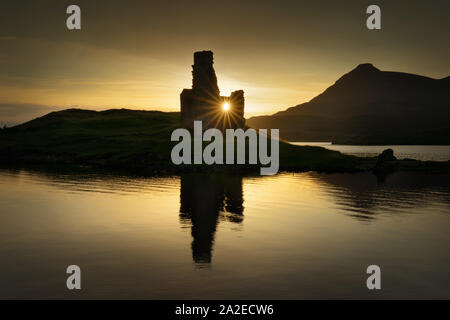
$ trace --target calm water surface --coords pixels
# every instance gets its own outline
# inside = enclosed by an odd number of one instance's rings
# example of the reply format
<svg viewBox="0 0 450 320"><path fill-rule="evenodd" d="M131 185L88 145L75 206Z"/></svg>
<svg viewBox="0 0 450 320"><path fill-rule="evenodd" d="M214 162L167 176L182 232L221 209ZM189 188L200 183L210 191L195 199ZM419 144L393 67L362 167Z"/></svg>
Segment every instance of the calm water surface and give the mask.
<svg viewBox="0 0 450 320"><path fill-rule="evenodd" d="M328 142L290 142L295 145L305 145L320 146L332 150L339 151L345 154L347 154L364 157L372 157L377 156L384 150L390 148L394 150L395 156L399 159L403 159L407 158L425 161L446 161L450 160L450 145L384 145L380 146L350 145L335 145Z"/></svg>
<svg viewBox="0 0 450 320"><path fill-rule="evenodd" d="M26 171L0 170L0 298L144 298L173 299L219 298L232 299L370 298L450 298L450 176L406 173L396 173L382 182L370 173L350 174L285 173L272 177L250 177L215 175L191 175L157 178L138 178L90 174L60 174ZM82 270L82 290L77 292L68 291L65 286L67 265L78 264ZM380 265L382 270L382 290L375 292L366 289L366 267L372 264Z"/></svg>

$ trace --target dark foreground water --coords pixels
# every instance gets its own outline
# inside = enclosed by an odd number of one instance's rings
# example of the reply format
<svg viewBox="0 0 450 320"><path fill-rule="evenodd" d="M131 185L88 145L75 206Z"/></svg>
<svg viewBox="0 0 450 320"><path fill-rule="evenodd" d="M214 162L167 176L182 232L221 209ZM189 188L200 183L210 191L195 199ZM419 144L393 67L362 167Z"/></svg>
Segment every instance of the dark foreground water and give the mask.
<svg viewBox="0 0 450 320"><path fill-rule="evenodd" d="M282 174L272 177L257 177L188 175L160 178L136 178L90 174L78 175L2 170L0 176L0 298L108 298L211 299L216 298L239 299L365 298L450 298L450 175L397 173L380 182L370 173L353 174ZM78 292L66 290L66 267L72 264L80 265L82 272L82 290ZM370 292L366 287L366 267L372 264L380 265L382 273L382 290Z"/></svg>

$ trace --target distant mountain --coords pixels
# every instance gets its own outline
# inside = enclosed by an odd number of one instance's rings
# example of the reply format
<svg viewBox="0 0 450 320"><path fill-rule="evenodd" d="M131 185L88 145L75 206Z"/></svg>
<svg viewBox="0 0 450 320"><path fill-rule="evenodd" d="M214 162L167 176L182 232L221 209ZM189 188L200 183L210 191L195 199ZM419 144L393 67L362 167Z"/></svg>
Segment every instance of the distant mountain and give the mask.
<svg viewBox="0 0 450 320"><path fill-rule="evenodd" d="M450 144L450 77L437 79L406 73L381 71L371 64L361 64L351 71L344 75L322 93L308 102L296 106L270 116L264 116L254 117L247 120L248 125L255 128L279 128L281 137L291 141L330 141L334 143L351 144Z"/></svg>

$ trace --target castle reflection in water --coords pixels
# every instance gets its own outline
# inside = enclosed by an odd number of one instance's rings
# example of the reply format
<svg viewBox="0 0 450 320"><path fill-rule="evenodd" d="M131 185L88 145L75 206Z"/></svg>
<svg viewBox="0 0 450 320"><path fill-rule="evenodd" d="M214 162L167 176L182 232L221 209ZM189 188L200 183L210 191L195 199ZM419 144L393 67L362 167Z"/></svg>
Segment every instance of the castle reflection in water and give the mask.
<svg viewBox="0 0 450 320"><path fill-rule="evenodd" d="M193 239L191 246L194 263L205 264L211 263L215 233L220 219L225 219L231 222L239 224L243 221L243 197L242 176L224 175L190 174L181 176L180 199L180 220L182 224L191 226L191 232Z"/></svg>

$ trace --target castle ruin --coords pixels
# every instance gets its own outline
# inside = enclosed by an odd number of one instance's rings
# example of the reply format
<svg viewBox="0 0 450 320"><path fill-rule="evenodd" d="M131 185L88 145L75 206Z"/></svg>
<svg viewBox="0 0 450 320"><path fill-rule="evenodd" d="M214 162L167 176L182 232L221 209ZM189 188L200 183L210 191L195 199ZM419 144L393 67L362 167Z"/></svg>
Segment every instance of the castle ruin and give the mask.
<svg viewBox="0 0 450 320"><path fill-rule="evenodd" d="M182 125L186 128L192 128L194 120L201 120L204 129L213 128L217 128L223 130L229 128L243 128L245 124L244 113L244 92L240 90L232 92L229 97L221 96L217 82L217 78L213 66L213 51L200 51L194 53L194 57L192 89L184 89L180 96ZM227 103L228 111L223 107Z"/></svg>

